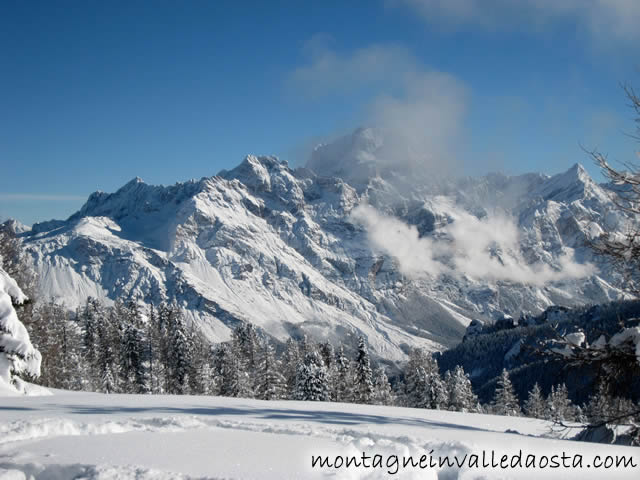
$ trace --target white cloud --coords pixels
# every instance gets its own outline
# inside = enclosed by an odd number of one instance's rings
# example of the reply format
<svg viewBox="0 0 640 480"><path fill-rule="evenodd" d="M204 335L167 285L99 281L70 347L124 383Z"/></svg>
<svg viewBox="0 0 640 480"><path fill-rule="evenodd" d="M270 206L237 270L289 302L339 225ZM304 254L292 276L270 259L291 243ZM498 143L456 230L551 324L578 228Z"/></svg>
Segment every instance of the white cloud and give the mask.
<svg viewBox="0 0 640 480"><path fill-rule="evenodd" d="M309 62L305 65L296 68L289 74L288 83L295 91L313 98L339 93L349 93L353 91L371 87L378 88L387 88L401 83L405 75L419 70L418 63L411 53L402 46L385 44L373 45L342 54L330 48L331 38L325 34L315 34L305 45L304 51L307 55Z"/></svg>
<svg viewBox="0 0 640 480"><path fill-rule="evenodd" d="M411 278L436 277L443 273L467 276L476 280L495 281L510 281L525 284L539 286L552 282L585 277L594 273L594 267L589 264L578 264L572 257L564 256L558 259L558 268L554 269L543 263L527 264L520 251L520 234L513 219L496 212L481 220L457 207L450 207L450 213L455 220L442 230L448 240L436 240L430 237L419 238L417 229L395 218L382 215L368 205L361 205L352 212L352 220L364 226L373 247L382 251L396 259L401 272ZM454 269L450 268L445 262L453 262Z"/></svg>
<svg viewBox="0 0 640 480"><path fill-rule="evenodd" d="M574 21L583 28L597 41L636 41L640 35L640 31L637 27L640 22L640 2L636 0L390 0L390 5L405 5L420 13L430 25L453 27L461 27L466 25L477 26L488 29L503 30L521 29L538 30L559 20Z"/></svg>
<svg viewBox="0 0 640 480"><path fill-rule="evenodd" d="M457 79L451 75L439 72L414 72L406 75L403 85L404 89L400 95L380 95L372 102L368 122L379 127L390 134L386 139L385 152L390 162L413 171L417 168L441 171L445 165L452 166L456 158L455 149L461 133L467 102L467 88Z"/></svg>
<svg viewBox="0 0 640 480"><path fill-rule="evenodd" d="M379 127L385 134L384 156L378 160L398 167L430 169L444 165L451 165L466 109L468 93L466 86L453 75L433 70L422 64L405 48L397 45L374 45L348 52L338 52L330 47L331 40L324 34L313 36L305 48L309 62L289 73L288 83L292 90L314 99L330 96L348 95L354 92L370 96L361 121L361 125Z"/></svg>
<svg viewBox="0 0 640 480"><path fill-rule="evenodd" d="M351 219L355 222L364 226L367 231L369 240L374 248L385 252L397 260L400 271L405 275L412 278L418 278L428 276L436 277L449 269L435 258L442 246L427 237L420 238L417 228L403 222L396 218L382 215L370 206L362 204L351 212Z"/></svg>

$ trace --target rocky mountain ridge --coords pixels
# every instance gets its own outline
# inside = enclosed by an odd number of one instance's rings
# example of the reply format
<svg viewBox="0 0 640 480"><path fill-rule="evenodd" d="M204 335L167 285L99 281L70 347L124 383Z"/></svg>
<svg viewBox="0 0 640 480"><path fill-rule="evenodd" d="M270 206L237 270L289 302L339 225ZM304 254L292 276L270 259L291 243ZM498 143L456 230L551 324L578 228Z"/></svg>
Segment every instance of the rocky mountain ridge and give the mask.
<svg viewBox="0 0 640 480"><path fill-rule="evenodd" d="M214 176L164 187L148 185L137 177L112 194L95 192L82 208L67 220L41 223L20 234L39 274L42 293L73 308L90 296L110 301L123 297L146 303L176 301L186 316L214 340L226 340L238 321L249 321L277 339L306 334L314 338L336 340L364 334L376 355L391 360L402 359L408 346L419 345L435 350L458 342L471 319L487 321L503 315L537 314L550 305L579 305L623 298L622 281L603 259L595 258L584 241L602 231L623 228L630 220L615 211L603 186L594 182L579 164L552 178L538 173L511 177L500 174L411 185L405 175L385 175L390 162L382 169L375 167L380 143L371 130L361 129L335 143L317 148L307 168L293 169L275 157L248 155L238 167ZM520 250L514 258L525 264L546 265L550 271L563 269L562 258L569 255L579 264L593 263L598 269L584 278L570 278L539 285L474 277L465 273L412 278L402 273L393 249L382 251L371 243L367 229L353 219L353 210L364 203L381 214L415 227L420 237L447 240L447 230L460 221L460 211L482 221L498 212L511 218L518 229ZM324 173L322 159L334 158ZM345 179L329 175L340 171Z"/></svg>

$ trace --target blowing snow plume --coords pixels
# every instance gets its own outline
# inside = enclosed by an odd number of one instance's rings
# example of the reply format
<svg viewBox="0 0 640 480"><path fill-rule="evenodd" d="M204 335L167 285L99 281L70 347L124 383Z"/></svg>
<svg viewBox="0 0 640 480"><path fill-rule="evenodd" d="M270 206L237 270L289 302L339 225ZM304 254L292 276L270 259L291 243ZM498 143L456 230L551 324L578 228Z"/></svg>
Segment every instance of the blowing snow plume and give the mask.
<svg viewBox="0 0 640 480"><path fill-rule="evenodd" d="M351 212L351 219L365 228L372 246L394 258L403 274L410 278L436 277L444 273L456 276L467 276L478 281L507 281L542 287L546 283L587 277L596 271L592 264L579 264L569 255L559 256L556 268L540 262L528 265L521 252L519 231L514 221L505 214L497 212L480 219L455 206L448 205L448 210L454 221L440 230L443 238L420 237L417 228L398 219L381 214L369 205L360 205Z"/></svg>

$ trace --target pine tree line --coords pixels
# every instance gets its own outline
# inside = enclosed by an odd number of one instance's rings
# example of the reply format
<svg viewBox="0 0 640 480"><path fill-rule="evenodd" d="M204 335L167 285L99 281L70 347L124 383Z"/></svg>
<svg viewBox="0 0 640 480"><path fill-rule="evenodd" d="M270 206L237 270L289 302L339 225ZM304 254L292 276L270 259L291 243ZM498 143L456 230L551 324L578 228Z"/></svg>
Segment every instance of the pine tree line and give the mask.
<svg viewBox="0 0 640 480"><path fill-rule="evenodd" d="M328 401L487 413L510 416L523 415L559 422L576 421L580 422L611 418L629 408L629 400L612 397L603 384L587 404L580 407L571 402L565 384L555 385L546 397L536 383L521 406L506 368L497 379L492 402L481 404L463 367L459 365L441 375L436 358L421 348L411 350L408 361L392 385L384 368L373 366L365 340L361 336L353 356L346 355L343 344L335 348L330 342L312 343L305 337L298 341L290 338L283 346L274 344L269 338L259 333L251 323L241 323L235 328L229 341L212 345L194 328L186 323L179 308L168 303L143 310L134 302L117 302L110 308L90 297L83 307L72 313L54 303L34 306L30 325L33 342L43 355L41 384L49 387L110 393L215 395L272 400Z"/></svg>
<svg viewBox="0 0 640 480"><path fill-rule="evenodd" d="M201 394L206 393L205 379L210 377L205 368L208 362L203 361L209 349L208 343L196 329L187 326L179 309L173 305L162 304L158 308L152 307L144 313L135 302L116 302L111 308L90 297L83 307L74 312L68 312L65 308L54 303L39 305L34 308L30 324L31 335L34 343L43 355L42 374L37 382L48 387L111 393L160 393L179 394L188 393Z"/></svg>

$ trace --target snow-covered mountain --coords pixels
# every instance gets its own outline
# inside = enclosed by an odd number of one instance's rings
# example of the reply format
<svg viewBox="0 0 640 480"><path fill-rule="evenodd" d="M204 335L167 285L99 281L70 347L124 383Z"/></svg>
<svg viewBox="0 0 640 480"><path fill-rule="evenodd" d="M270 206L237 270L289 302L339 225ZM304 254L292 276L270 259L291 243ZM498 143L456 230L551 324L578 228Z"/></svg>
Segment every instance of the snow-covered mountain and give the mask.
<svg viewBox="0 0 640 480"><path fill-rule="evenodd" d="M408 345L421 345L434 350L458 342L471 319L489 320L503 314L538 313L552 304L569 305L603 302L621 297L622 280L584 245L586 239L602 231L622 228L628 220L616 212L603 187L595 183L579 164L553 178L536 173L513 177L497 174L476 178L430 181L393 169L393 162L384 161L384 141L375 130L361 129L334 143L316 148L307 168L293 169L275 157L248 155L238 167L212 176L167 187L148 185L137 177L112 194L95 192L83 207L67 220L40 223L21 235L39 273L43 294L74 308L89 296L109 300L128 296L144 303L176 300L183 310L211 339L226 340L237 321L248 320L279 340L304 333L319 339L345 340L351 334L364 334L375 354L393 360L403 358ZM445 245L465 215L481 223L497 213L512 220L518 231L519 251L491 251L492 258L504 266L537 266L529 272L558 272L565 268L564 258L572 258L574 268L592 261L599 269L588 275L551 276L545 284L471 274L457 270L455 258L442 260L452 268L439 275L408 276L400 263L413 253L402 246L383 249L371 242L371 232L351 214L361 204L372 205L379 214L415 226L419 239L433 239Z"/></svg>

